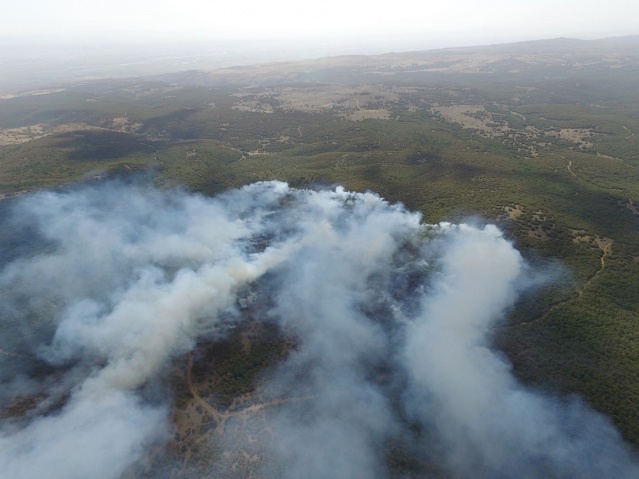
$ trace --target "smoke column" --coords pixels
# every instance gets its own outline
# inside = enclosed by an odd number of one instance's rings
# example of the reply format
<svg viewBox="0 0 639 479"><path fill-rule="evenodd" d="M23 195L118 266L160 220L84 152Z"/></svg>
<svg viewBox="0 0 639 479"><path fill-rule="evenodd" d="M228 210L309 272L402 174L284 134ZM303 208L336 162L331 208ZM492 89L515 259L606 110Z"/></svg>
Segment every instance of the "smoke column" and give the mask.
<svg viewBox="0 0 639 479"><path fill-rule="evenodd" d="M434 432L446 461L457 477L470 478L555 477L599 478L604 477L635 478L639 470L618 434L605 418L589 410L576 400L560 402L539 395L517 383L506 360L489 347L489 330L517 298L517 290L525 285L525 266L520 255L495 227L489 225L482 230L460 225L447 227L442 231L447 238L441 260L441 274L430 293L423 297L423 310L408 330L404 360L410 375L408 405L415 417Z"/></svg>
<svg viewBox="0 0 639 479"><path fill-rule="evenodd" d="M371 193L298 190L279 182L261 182L212 198L109 181L64 192L40 192L14 202L2 228L25 246L6 248L0 279L0 409L21 414L4 413L0 428L0 470L3 477L118 478L153 447L159 447L171 436L171 396L162 379L172 362L194 348L196 341L209 340L244 318L236 305L248 288L258 289L270 305L262 320L276 321L284 332L296 338L297 346L261 386L284 398L299 399L283 402L268 418L273 434L264 466L274 465L283 477L388 478L384 457L388 442L402 436L426 452L436 450L451 477L637 477L639 468L609 421L579 402L551 400L518 384L506 360L490 348L490 328L507 312L527 283L528 269L520 255L494 226L424 225L420 217ZM407 427L407 417L428 432L429 442Z"/></svg>

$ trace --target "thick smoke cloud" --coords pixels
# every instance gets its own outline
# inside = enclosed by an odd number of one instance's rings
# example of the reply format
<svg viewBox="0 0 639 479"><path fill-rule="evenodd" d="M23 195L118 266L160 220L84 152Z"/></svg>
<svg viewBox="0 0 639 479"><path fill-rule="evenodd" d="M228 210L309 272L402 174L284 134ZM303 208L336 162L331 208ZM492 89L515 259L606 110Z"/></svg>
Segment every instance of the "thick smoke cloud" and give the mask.
<svg viewBox="0 0 639 479"><path fill-rule="evenodd" d="M420 232L419 217L387 204L374 195L355 195L340 190L330 193L306 193L304 213L298 224L304 246L296 251L276 275L278 286L272 316L278 318L284 330L299 338L299 347L287 360L271 383L291 395L312 398L280 409L273 423L279 442L273 454L285 463L280 474L284 477L334 478L385 477L380 450L386 437L392 432L395 419L383 390L370 382L368 377L375 366L386 360L390 349L383 325L366 314L362 307L375 301L374 295L382 293L382 275L394 268L394 256L400 246Z"/></svg>
<svg viewBox="0 0 639 479"><path fill-rule="evenodd" d="M270 184L213 201L177 193L170 195L116 184L67 194L39 193L17 205L16 216L23 222L36 222L45 242L34 256L15 259L4 270L0 280L4 295L3 350L12 350L11 336L15 334L20 355L34 355L48 364L66 370L61 380L69 385L62 393L71 396L55 415L34 419L27 425L7 425L0 441L0 469L17 478L48 477L52 469L58 477L117 477L154 442L168 436L167 406L144 403L141 388L154 381L172 357L189 351L197 337L214 327L219 316L233 304L238 288L256 279L278 261L286 246L270 247L259 254L247 255L238 243L262 231L260 209L279 199L286 185ZM30 394L61 394L54 390L35 391ZM40 330L40 338L28 329Z"/></svg>
<svg viewBox="0 0 639 479"><path fill-rule="evenodd" d="M525 277L525 266L519 254L492 225L480 230L461 225L445 228L448 237L442 257L441 277L437 280L432 291L423 297L423 310L408 330L405 354L405 365L410 375L408 406L416 418L434 431L444 456L458 477L487 478L534 477L625 478L636 477L639 470L614 429L604 418L592 412L575 400L562 402L543 397L517 383L506 360L490 348L488 331L514 301Z"/></svg>
<svg viewBox="0 0 639 479"><path fill-rule="evenodd" d="M26 398L39 398L19 414L5 414L0 430L0 470L9 477L115 478L170 436L170 395L162 386L162 377L172 360L193 349L198 340L211 337L244 317L236 306L250 288L269 298L263 321L276 321L284 332L296 338L297 347L277 366L262 388L284 399L269 417L271 431L265 467L285 477L387 478L384 456L389 442L401 437L442 459L450 477L636 477L639 469L610 422L578 402L549 399L517 383L506 360L490 348L490 328L504 316L528 282L529 272L520 255L494 226L423 225L420 217L369 193L297 190L278 182L259 183L212 198L110 182L67 192L40 192L16 202L9 227L29 248L13 248L0 275L0 405L8 412ZM426 435L406 426L407 422L419 425Z"/></svg>

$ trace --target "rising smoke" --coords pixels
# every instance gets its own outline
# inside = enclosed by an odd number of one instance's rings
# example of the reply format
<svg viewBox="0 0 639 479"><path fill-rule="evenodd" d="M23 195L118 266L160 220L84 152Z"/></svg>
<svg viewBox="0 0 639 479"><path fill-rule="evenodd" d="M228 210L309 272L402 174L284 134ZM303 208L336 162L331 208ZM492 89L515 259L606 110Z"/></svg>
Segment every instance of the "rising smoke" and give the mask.
<svg viewBox="0 0 639 479"><path fill-rule="evenodd" d="M639 468L610 422L578 401L551 400L517 383L506 360L490 347L490 331L527 286L530 273L521 256L494 226L423 225L419 216L369 193L298 190L279 182L258 183L212 198L110 182L66 192L40 192L15 202L3 227L29 247L9 248L0 277L0 404L4 409L0 435L0 470L5 477L117 478L155 446L160 446L172 433L169 416L172 401L161 380L174 359L192 350L198 340L212 337L231 323L243 320L236 303L249 287L270 298L263 321L276 321L284 332L296 338L297 346L262 385L273 394L302 400L285 402L271 414L267 463L276 464L281 477L387 478L385 447L399 436L441 459L449 477L469 478L532 477L637 477Z"/></svg>

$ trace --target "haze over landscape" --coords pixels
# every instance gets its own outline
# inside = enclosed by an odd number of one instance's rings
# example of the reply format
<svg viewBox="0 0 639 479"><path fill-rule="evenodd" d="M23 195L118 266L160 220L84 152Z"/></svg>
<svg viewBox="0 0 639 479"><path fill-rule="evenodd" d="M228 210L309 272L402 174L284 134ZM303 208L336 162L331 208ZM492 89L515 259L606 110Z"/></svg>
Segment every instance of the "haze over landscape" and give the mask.
<svg viewBox="0 0 639 479"><path fill-rule="evenodd" d="M75 0L26 0L4 4L0 24L0 67L3 71L0 88L42 84L51 81L148 74L195 69L210 69L236 65L350 54L368 54L489 44L563 37L590 39L637 34L635 19L639 17L639 5L631 0L616 0L609 2L566 0L561 1L515 2L502 0L480 3L464 0L426 4L418 0L380 1L369 2L332 0L316 5L288 0L219 2L213 3L201 0L175 1L145 1L82 2Z"/></svg>
<svg viewBox="0 0 639 479"><path fill-rule="evenodd" d="M0 476L15 478L402 478L639 478L639 68L639 3L628 1L448 2L429 5L418 1L301 3L287 0L225 2L28 0L3 5L0 30Z"/></svg>
<svg viewBox="0 0 639 479"><path fill-rule="evenodd" d="M118 41L122 35L127 40L180 40L282 38L300 39L319 37L347 37L376 36L383 41L392 40L391 36L419 35L423 37L422 42L435 41L433 45L421 44L420 49L431 47L473 45L500 42L528 40L567 36L588 39L635 34L639 7L632 0L615 0L608 2L565 0L560 1L514 2L499 0L481 3L465 0L426 3L414 0L380 1L346 1L328 0L320 4L301 3L290 0L272 0L265 2L250 0L216 3L201 0L171 1L140 0L132 4L123 0L108 2L81 2L77 0L26 0L4 4L0 30L3 36L49 36L60 39L74 39L80 36L83 41L97 39Z"/></svg>

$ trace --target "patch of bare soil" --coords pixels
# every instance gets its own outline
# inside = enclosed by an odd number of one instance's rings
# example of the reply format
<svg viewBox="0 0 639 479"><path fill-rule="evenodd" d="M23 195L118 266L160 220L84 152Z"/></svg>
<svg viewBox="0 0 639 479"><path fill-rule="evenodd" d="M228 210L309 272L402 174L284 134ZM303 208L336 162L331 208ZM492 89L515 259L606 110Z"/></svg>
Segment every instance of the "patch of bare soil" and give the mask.
<svg viewBox="0 0 639 479"><path fill-rule="evenodd" d="M599 248L602 252L601 261L601 270L605 269L605 258L612 256L613 252L613 248L614 242L611 238L595 236L595 242Z"/></svg>
<svg viewBox="0 0 639 479"><path fill-rule="evenodd" d="M52 89L36 90L25 92L6 94L0 96L0 100L17 98L27 96L35 96L46 95L66 91L63 89L57 88L59 89Z"/></svg>
<svg viewBox="0 0 639 479"><path fill-rule="evenodd" d="M387 106L398 101L400 97L399 93L392 88L378 85L320 85L316 86L293 87L289 86L269 88L248 88L243 91L232 95L238 99L233 106L236 110L266 113L271 113L275 111L315 113L331 113L337 116L355 121L359 121L367 118L378 119L390 119L390 112Z"/></svg>
<svg viewBox="0 0 639 479"><path fill-rule="evenodd" d="M528 231L528 236L531 237L538 239L542 241L548 241L550 238L546 231L540 226L538 226L534 228L530 228Z"/></svg>
<svg viewBox="0 0 639 479"><path fill-rule="evenodd" d="M78 131L113 131L129 133L135 133L142 127L141 123L132 121L128 118L124 117L115 117L111 122L108 127L102 127L91 125L84 123L70 123L59 125L55 125L40 123L16 128L4 129L0 129L0 145L8 145L25 143L34 140L48 136L53 135Z"/></svg>
<svg viewBox="0 0 639 479"><path fill-rule="evenodd" d="M524 211L522 206L520 205L514 205L512 206L507 206L503 207L503 209L507 214L509 219L511 220L515 220L519 218L520 218Z"/></svg>
<svg viewBox="0 0 639 479"><path fill-rule="evenodd" d="M376 110L368 109L358 109L347 115L344 117L352 121L361 121L367 119L377 119L386 120L390 119L390 111L381 109Z"/></svg>
<svg viewBox="0 0 639 479"><path fill-rule="evenodd" d="M544 132L545 136L552 138L565 140L573 143L582 148L592 148L594 145L590 140L595 134L594 130L590 129L564 128L559 128Z"/></svg>
<svg viewBox="0 0 639 479"><path fill-rule="evenodd" d="M511 130L508 123L504 121L499 121L481 105L465 105L457 105L439 106L431 108L431 112L448 122L456 124L466 129L473 129L481 131L490 137L496 137L505 135Z"/></svg>

